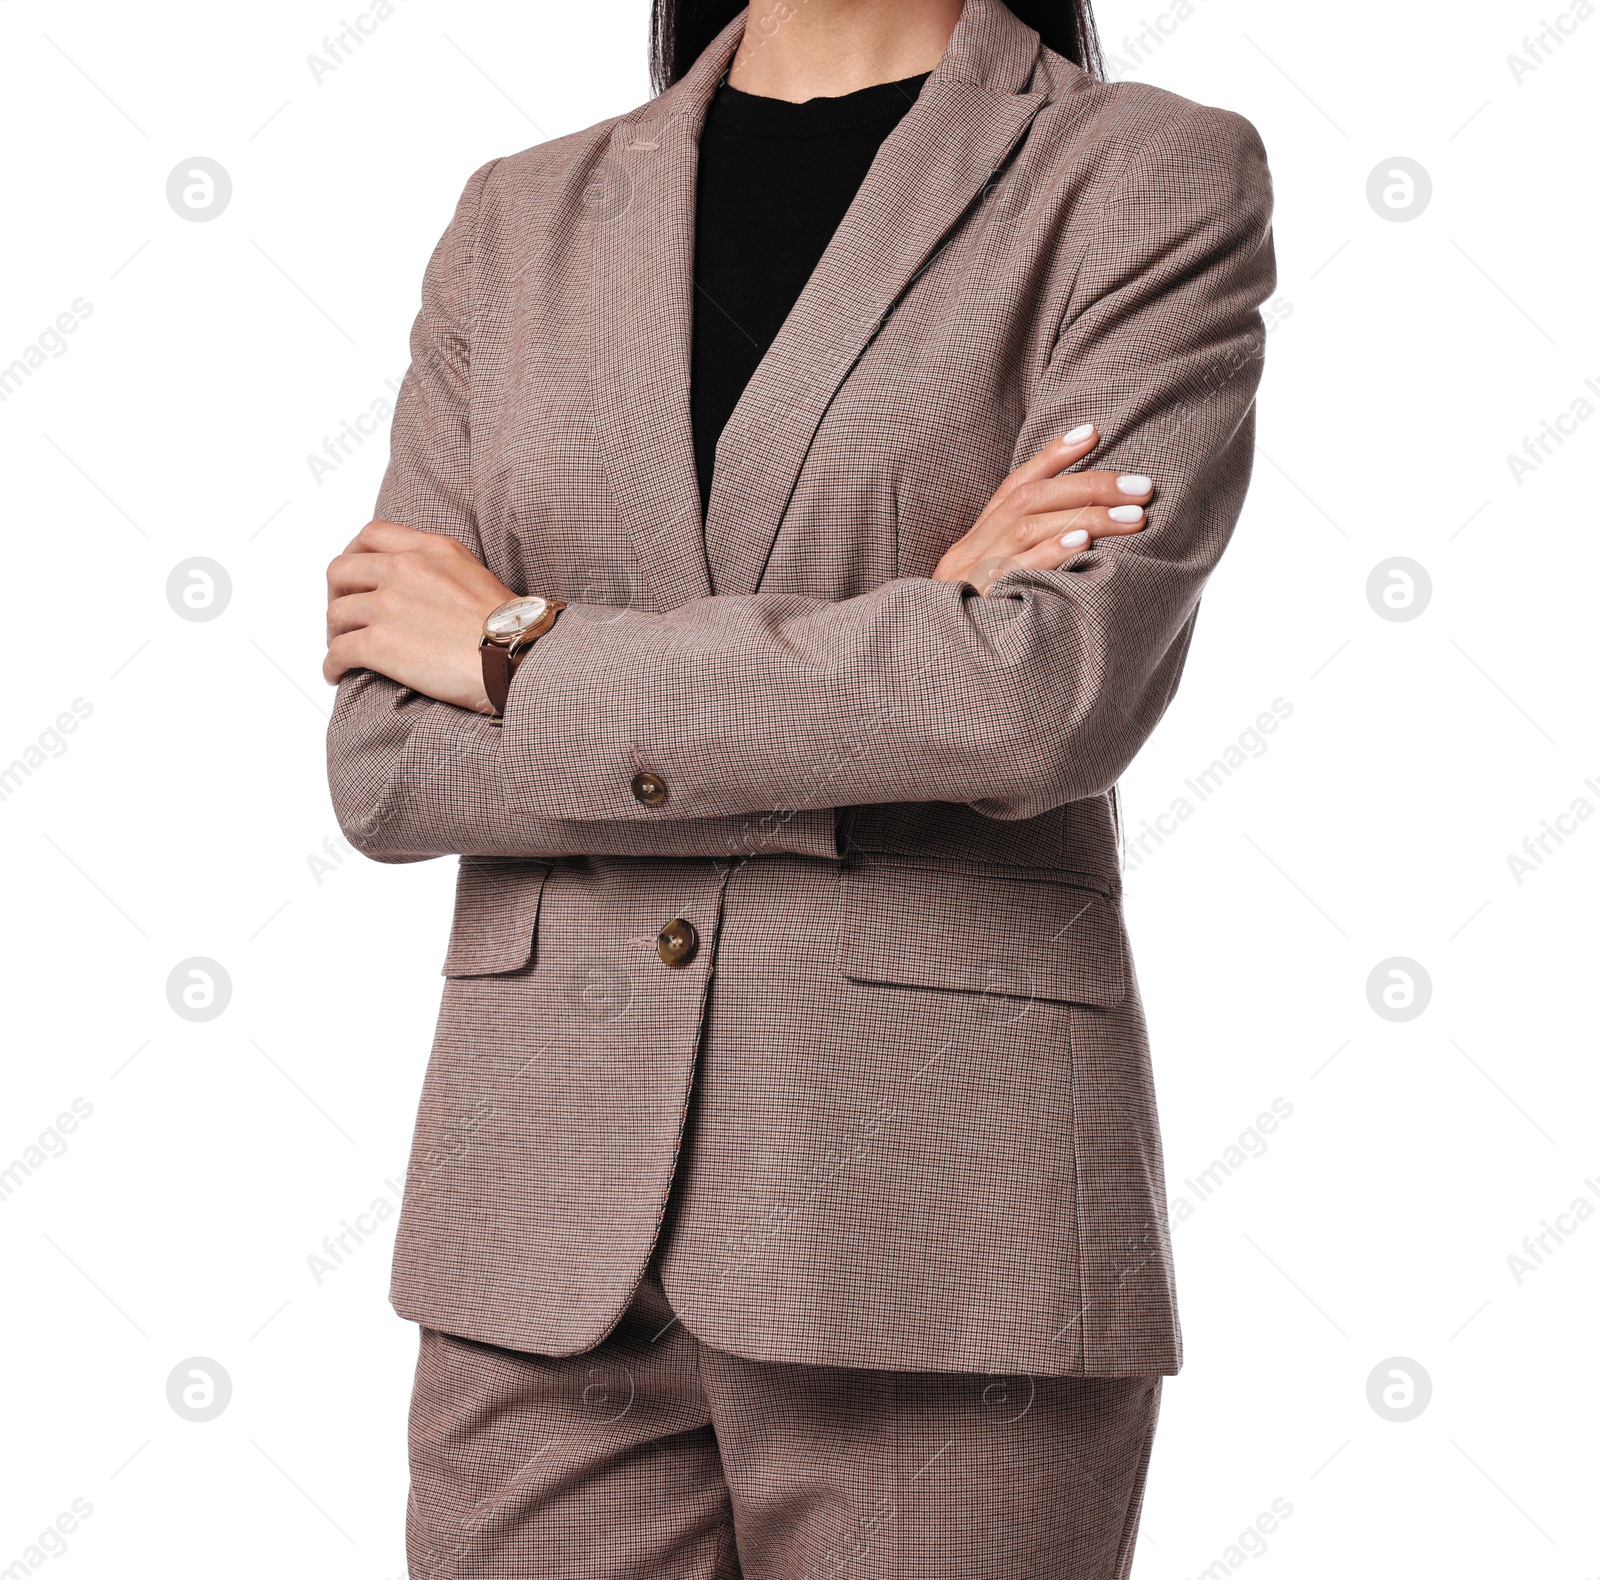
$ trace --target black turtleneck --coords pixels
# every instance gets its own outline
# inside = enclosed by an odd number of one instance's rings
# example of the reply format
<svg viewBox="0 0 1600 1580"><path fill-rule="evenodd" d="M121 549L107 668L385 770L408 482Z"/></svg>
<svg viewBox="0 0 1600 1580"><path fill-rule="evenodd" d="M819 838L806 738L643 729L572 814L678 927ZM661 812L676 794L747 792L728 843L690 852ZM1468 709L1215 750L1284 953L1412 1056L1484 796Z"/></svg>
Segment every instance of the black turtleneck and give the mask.
<svg viewBox="0 0 1600 1580"><path fill-rule="evenodd" d="M690 411L703 512L709 497L717 440L752 374L776 336L853 199L880 146L917 97L928 73L897 82L876 85L847 95L795 103L747 94L723 83L710 101L699 145Z"/></svg>

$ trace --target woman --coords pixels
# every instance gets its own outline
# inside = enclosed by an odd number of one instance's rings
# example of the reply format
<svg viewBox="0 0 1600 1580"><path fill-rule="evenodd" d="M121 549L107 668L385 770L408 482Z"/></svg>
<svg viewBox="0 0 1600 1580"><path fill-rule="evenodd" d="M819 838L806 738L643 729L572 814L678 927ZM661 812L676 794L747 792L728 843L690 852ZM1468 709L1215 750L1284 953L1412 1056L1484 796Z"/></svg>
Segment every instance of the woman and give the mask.
<svg viewBox="0 0 1600 1580"><path fill-rule="evenodd" d="M1244 498L1271 257L1267 168L1249 124L1138 84L1095 81L1088 14L1060 0L760 0L752 18L726 1L660 0L655 41L664 92L630 115L488 164L473 177L428 270L377 516L329 569L332 791L347 837L379 861L462 856L442 1010L407 1181L392 1299L423 1331L412 1417L412 1576L1112 1577L1128 1574L1161 1377L1179 1366L1158 1134L1141 1013L1121 921L1113 786L1175 690L1202 588Z"/></svg>

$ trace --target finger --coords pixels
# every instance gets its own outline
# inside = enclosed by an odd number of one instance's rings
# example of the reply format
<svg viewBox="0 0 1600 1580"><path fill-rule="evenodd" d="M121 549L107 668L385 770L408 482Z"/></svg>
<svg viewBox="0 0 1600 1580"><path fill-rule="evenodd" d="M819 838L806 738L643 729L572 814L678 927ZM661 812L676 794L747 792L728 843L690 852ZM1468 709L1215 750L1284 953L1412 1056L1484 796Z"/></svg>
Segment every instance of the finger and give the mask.
<svg viewBox="0 0 1600 1580"><path fill-rule="evenodd" d="M1039 545L1047 544L1077 530L1086 530L1093 539L1122 535L1142 529L1148 518L1142 506L1131 504L1108 506L1084 506L1073 510L1047 512L1021 517L1013 524L1006 547L1008 553L1020 555Z"/></svg>
<svg viewBox="0 0 1600 1580"><path fill-rule="evenodd" d="M1052 477L1090 453L1099 442L1098 432L1093 423L1084 423L1074 428L1058 439L1052 441L1010 473L992 496L988 509L992 509L1020 485Z"/></svg>
<svg viewBox="0 0 1600 1580"><path fill-rule="evenodd" d="M1112 507L1125 504L1147 504L1153 496L1152 479L1142 474L1086 471L1033 481L1012 493L1006 510L1021 515L1095 506Z"/></svg>
<svg viewBox="0 0 1600 1580"><path fill-rule="evenodd" d="M427 532L378 518L366 524L351 542L346 552L361 553L365 552L390 553L417 551L451 552L457 547L455 540L439 533Z"/></svg>
<svg viewBox="0 0 1600 1580"><path fill-rule="evenodd" d="M1037 524L1050 519L1055 526L1035 543L970 564L957 573L934 579L965 579L985 593L1003 576L1015 570L1056 570L1100 540L1130 535L1141 530L1147 521L1140 506L1096 507L1049 517L1027 518Z"/></svg>
<svg viewBox="0 0 1600 1580"><path fill-rule="evenodd" d="M993 579L1000 573L992 569L1042 546L1046 547L1075 532L1084 531L1090 539L1119 536L1139 531L1148 523L1147 513L1141 505L1126 503L1109 506L1087 505L1073 509L1017 515L1007 523L993 523L985 534L972 533L951 548L932 573L934 580ZM1048 552L1042 560L1029 561L1032 566L1049 560Z"/></svg>
<svg viewBox="0 0 1600 1580"><path fill-rule="evenodd" d="M1095 471L1035 480L1020 486L968 536L976 545L1003 552L1019 552L1044 539L1054 523L1035 524L1033 516L1096 508L1113 508L1146 502L1154 495L1151 480L1141 474L1118 474Z"/></svg>
<svg viewBox="0 0 1600 1580"><path fill-rule="evenodd" d="M1137 521L1084 520L1059 535L1053 534L1027 550L1015 556L1013 562L1019 568L1029 570L1055 570L1102 540L1131 535L1143 529L1145 522L1143 518ZM1135 507L1113 507L1118 509Z"/></svg>
<svg viewBox="0 0 1600 1580"><path fill-rule="evenodd" d="M372 591L382 584L389 568L383 555L353 551L348 551L331 561L327 570L327 585L330 600L347 594Z"/></svg>
<svg viewBox="0 0 1600 1580"><path fill-rule="evenodd" d="M1009 568L1032 572L1050 572L1062 569L1076 558L1092 550L1093 540L1074 534L1062 539L1053 539L1011 560ZM1079 539L1075 542L1070 541L1075 537Z"/></svg>
<svg viewBox="0 0 1600 1580"><path fill-rule="evenodd" d="M340 635L330 642L323 666L323 675L328 684L335 685L351 670L367 667L361 632L351 632Z"/></svg>
<svg viewBox="0 0 1600 1580"><path fill-rule="evenodd" d="M374 623L377 616L377 594L369 592L340 597L329 603L327 614L327 635L330 643L337 637L352 631L363 629Z"/></svg>
<svg viewBox="0 0 1600 1580"><path fill-rule="evenodd" d="M398 524L388 522L382 518L374 518L362 527L346 546L344 553L378 552L378 545L375 540L377 534L384 529Z"/></svg>

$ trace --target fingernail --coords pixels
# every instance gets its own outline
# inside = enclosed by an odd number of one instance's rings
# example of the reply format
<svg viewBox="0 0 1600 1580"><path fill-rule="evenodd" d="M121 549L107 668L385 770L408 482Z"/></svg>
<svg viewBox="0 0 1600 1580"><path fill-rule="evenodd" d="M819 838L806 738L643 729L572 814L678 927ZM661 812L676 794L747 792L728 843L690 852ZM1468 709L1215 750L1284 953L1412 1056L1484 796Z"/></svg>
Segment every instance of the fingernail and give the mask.
<svg viewBox="0 0 1600 1580"><path fill-rule="evenodd" d="M1068 549L1074 549L1082 546L1089 541L1089 533L1085 530L1079 529L1067 533L1060 540L1060 547Z"/></svg>
<svg viewBox="0 0 1600 1580"><path fill-rule="evenodd" d="M1122 524L1137 523L1143 519L1144 513L1142 507L1135 505L1119 505L1109 509L1107 513L1110 520Z"/></svg>
<svg viewBox="0 0 1600 1580"><path fill-rule="evenodd" d="M1063 436L1062 442L1069 445L1080 443L1093 435L1095 431L1094 423L1084 423L1074 428Z"/></svg>
<svg viewBox="0 0 1600 1580"><path fill-rule="evenodd" d="M1142 494L1151 490L1152 486L1151 479L1141 474L1123 474L1116 479L1119 491L1129 494Z"/></svg>

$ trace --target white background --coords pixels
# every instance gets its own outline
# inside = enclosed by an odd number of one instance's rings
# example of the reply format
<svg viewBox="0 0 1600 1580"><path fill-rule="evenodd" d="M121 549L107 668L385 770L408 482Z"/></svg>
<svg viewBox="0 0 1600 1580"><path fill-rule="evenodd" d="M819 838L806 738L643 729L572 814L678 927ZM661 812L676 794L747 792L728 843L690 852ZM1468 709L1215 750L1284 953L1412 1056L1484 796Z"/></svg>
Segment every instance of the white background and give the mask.
<svg viewBox="0 0 1600 1580"><path fill-rule="evenodd" d="M313 3L63 7L9 0L0 16L5 235L0 367L84 298L73 332L0 405L9 597L0 764L24 753L77 698L92 710L0 804L7 940L1 1161L37 1159L0 1203L5 1349L0 1414L0 1570L80 1497L90 1506L47 1573L395 1578L403 1574L404 1420L415 1336L384 1303L392 1216L318 1283L307 1260L400 1177L437 999L453 865L311 864L337 830L323 783L322 566L367 517L385 457L381 432L318 482L306 458L400 378L423 265L467 175L487 159L625 110L647 97L644 0L569 6L403 0L356 56L315 82L306 60L351 13ZM1517 82L1507 62L1548 8L1195 0L1186 19L1107 0L1101 31L1135 76L1249 116L1276 171L1280 314L1269 339L1256 480L1233 548L1207 595L1181 695L1122 788L1131 835L1183 797L1195 810L1128 870L1129 922L1152 1026L1173 1196L1194 1208L1174 1229L1189 1360L1167 1390L1146 1505L1139 1580L1188 1580L1279 1497L1292 1507L1248 1573L1591 1577L1600 1573L1593 1438L1600 1215L1586 1219L1518 1282L1506 1258L1580 1196L1600 1207L1592 963L1600 820L1578 821L1518 882L1506 859L1579 798L1600 808L1592 643L1595 420L1518 480L1505 458L1581 397L1599 408L1592 133L1600 18ZM199 155L228 170L233 200L213 222L185 223L166 202L168 172ZM194 955L223 963L233 996L220 1018L191 1024L168 1008L168 973ZM191 623L168 607L167 575L194 555L226 567L233 599L220 619ZM1368 173L1399 155L1422 165L1434 190L1424 213L1390 223L1368 205ZM1368 575L1396 555L1426 567L1433 597L1417 619L1384 620L1367 601ZM1391 956L1419 962L1433 987L1422 1015L1394 1023L1369 1007L1368 975ZM228 1372L232 1403L203 1425L168 1407L168 1374L197 1355ZM1368 1404L1369 1374L1396 1356L1432 1379L1428 1408L1398 1423ZM1201 1202L1188 1185L1277 1098L1293 1113ZM1186 786L1278 699L1289 717L1203 802ZM27 1153L75 1101L91 1110L57 1151ZM1121 40L1160 17L1171 31L1139 62Z"/></svg>

